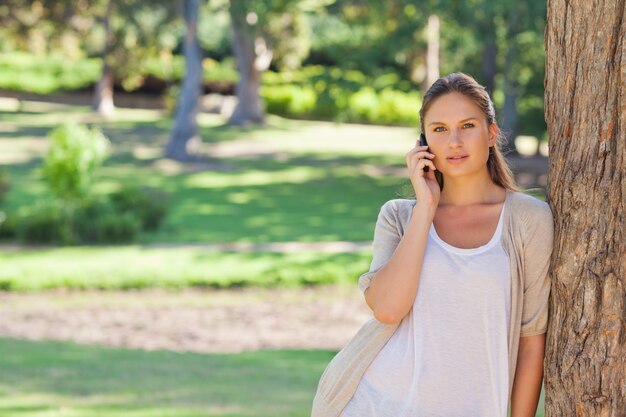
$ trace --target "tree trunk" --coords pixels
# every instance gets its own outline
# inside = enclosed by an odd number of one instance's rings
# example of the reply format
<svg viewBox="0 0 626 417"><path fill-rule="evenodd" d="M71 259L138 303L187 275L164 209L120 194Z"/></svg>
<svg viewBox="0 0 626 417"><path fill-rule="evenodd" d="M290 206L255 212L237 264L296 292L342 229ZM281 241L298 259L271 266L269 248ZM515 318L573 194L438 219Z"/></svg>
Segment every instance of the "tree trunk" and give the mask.
<svg viewBox="0 0 626 417"><path fill-rule="evenodd" d="M424 81L424 87L423 91L426 92L435 81L440 78L439 65L440 26L440 22L437 15L431 15L428 19L426 36L427 42L426 65L426 77Z"/></svg>
<svg viewBox="0 0 626 417"><path fill-rule="evenodd" d="M626 232L624 210L626 191L626 150L625 146L626 124L625 0L549 0L545 41L546 50L545 113L550 140L550 163L548 183L548 199L555 215L555 244L551 263L552 291L550 302L550 323L547 335L545 366L546 417L578 416L601 417L622 417L626 415Z"/></svg>
<svg viewBox="0 0 626 417"><path fill-rule="evenodd" d="M202 67L201 52L197 36L197 21L199 6L199 0L184 0L184 12L187 28L187 32L184 41L184 51L186 67L174 123L169 142L166 148L166 157L181 161L188 161L196 159L200 149L201 139L199 135L198 125L196 120L199 106L199 99L202 82Z"/></svg>
<svg viewBox="0 0 626 417"><path fill-rule="evenodd" d="M93 110L105 117L111 117L115 112L115 108L113 100L113 91L114 75L111 66L105 61L101 77L95 87L92 105Z"/></svg>
<svg viewBox="0 0 626 417"><path fill-rule="evenodd" d="M518 89L515 80L512 79L510 64L513 59L515 59L512 52L515 47L512 47L507 51L504 78L504 91L505 97L503 109L502 126L502 131L506 140L502 147L503 152L507 155L517 154L517 151L515 147L515 139L517 135L518 113L517 107Z"/></svg>
<svg viewBox="0 0 626 417"><path fill-rule="evenodd" d="M505 56L504 73L504 91L505 99L503 108L502 129L506 140L502 147L503 152L508 155L514 155L518 154L515 146L515 139L517 135L518 125L518 115L517 102L520 92L520 86L517 77L518 75L515 66L519 54L518 49L517 36L521 30L520 24L523 19L523 12L514 2L509 12L509 16L507 28L507 48Z"/></svg>
<svg viewBox="0 0 626 417"><path fill-rule="evenodd" d="M103 26L105 33L105 44L102 52L103 68L101 76L95 87L92 104L92 108L102 116L109 117L113 115L115 111L113 99L113 91L114 77L113 68L111 64L109 55L112 48L113 39L113 35L110 23L110 17L113 11L114 1L110 0L107 5L105 15L103 18Z"/></svg>
<svg viewBox="0 0 626 417"><path fill-rule="evenodd" d="M256 34L253 27L256 23L254 13L246 13L245 4L239 0L231 0L230 14L232 23L233 45L233 50L237 64L239 79L236 89L237 105L228 122L233 125L264 124L265 117L259 93L261 77L261 72L268 68L272 58L272 52L268 47L263 37Z"/></svg>
<svg viewBox="0 0 626 417"><path fill-rule="evenodd" d="M495 35L496 37L495 30L487 35L483 52L483 65L482 69L484 84L489 95L493 98L493 93L495 86L495 77L497 69L497 64L496 60L497 54L497 45ZM490 25L491 29L494 25Z"/></svg>

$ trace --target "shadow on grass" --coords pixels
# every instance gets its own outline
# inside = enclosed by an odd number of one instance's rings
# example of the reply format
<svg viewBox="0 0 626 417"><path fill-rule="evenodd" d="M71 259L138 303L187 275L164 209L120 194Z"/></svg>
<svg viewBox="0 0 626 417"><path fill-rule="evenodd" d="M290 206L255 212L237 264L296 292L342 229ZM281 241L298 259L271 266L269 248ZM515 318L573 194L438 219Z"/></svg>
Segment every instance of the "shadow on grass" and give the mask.
<svg viewBox="0 0 626 417"><path fill-rule="evenodd" d="M320 374L336 352L326 351L286 350L252 352L237 354L206 354L163 352L152 352L84 346L58 342L35 342L0 338L0 367L3 371L0 375L0 414L7 417L32 415L43 412L52 416L80 415L87 417L99 415L116 416L200 416L213 417L274 416L307 417Z"/></svg>

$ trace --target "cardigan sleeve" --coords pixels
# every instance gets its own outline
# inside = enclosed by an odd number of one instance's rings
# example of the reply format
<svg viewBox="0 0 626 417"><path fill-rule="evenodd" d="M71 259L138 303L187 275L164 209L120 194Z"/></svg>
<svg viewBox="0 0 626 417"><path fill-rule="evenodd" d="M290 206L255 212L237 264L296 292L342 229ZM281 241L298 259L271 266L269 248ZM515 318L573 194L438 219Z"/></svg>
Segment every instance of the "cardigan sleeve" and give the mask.
<svg viewBox="0 0 626 417"><path fill-rule="evenodd" d="M373 255L369 271L361 275L358 280L358 287L363 293L367 289L376 273L389 261L401 239L397 209L398 199L388 201L381 207L375 227L372 247L373 251Z"/></svg>
<svg viewBox="0 0 626 417"><path fill-rule="evenodd" d="M554 230L552 213L547 203L537 201L537 205L527 212L525 228L524 249L524 272L523 281L524 285L521 330L521 337L543 334L547 331L549 299L551 283L548 273L553 245Z"/></svg>

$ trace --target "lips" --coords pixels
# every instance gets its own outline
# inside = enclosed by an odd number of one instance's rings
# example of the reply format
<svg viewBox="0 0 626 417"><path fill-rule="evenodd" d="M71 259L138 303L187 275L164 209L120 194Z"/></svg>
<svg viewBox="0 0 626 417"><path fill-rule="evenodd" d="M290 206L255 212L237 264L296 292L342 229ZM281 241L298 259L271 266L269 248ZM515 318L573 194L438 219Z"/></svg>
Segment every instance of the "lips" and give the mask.
<svg viewBox="0 0 626 417"><path fill-rule="evenodd" d="M453 162L456 161L461 161L467 159L469 155L465 154L458 154L460 155L455 155L447 157L446 159Z"/></svg>

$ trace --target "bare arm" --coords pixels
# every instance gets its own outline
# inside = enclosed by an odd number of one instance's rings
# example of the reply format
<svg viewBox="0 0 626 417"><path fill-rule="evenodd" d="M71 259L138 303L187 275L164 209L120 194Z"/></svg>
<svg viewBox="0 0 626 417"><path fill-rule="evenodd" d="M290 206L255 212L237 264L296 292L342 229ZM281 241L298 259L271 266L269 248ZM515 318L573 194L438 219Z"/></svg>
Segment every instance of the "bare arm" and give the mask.
<svg viewBox="0 0 626 417"><path fill-rule="evenodd" d="M429 228L433 220L435 209L427 206L422 206L418 203L413 209L411 219L403 236L388 263L377 272L370 286L365 292L365 299L378 321L389 324L401 321L411 309L417 292Z"/></svg>
<svg viewBox="0 0 626 417"><path fill-rule="evenodd" d="M515 375L512 391L511 406L511 417L533 417L535 416L541 389L543 374L543 366L545 343L545 334L532 336L521 337L520 342Z"/></svg>

